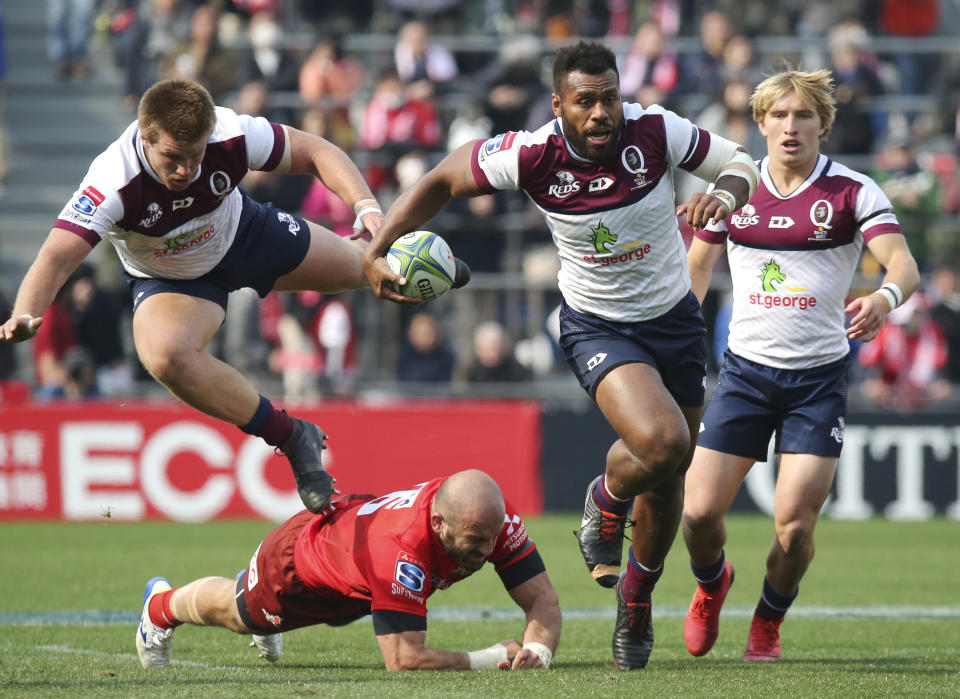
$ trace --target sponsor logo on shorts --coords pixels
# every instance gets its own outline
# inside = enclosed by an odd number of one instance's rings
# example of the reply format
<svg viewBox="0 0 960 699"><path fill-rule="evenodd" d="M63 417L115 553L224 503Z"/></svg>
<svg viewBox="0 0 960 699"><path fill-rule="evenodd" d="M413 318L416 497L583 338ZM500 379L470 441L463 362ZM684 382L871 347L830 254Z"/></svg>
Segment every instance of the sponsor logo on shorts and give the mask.
<svg viewBox="0 0 960 699"><path fill-rule="evenodd" d="M838 417L838 426L833 427L831 430L830 435L838 444L842 444L844 439L844 433L845 421L843 417Z"/></svg>
<svg viewBox="0 0 960 699"><path fill-rule="evenodd" d="M601 353L596 354L590 358L587 362L587 367L588 371L592 371L596 368L606 359L608 353Z"/></svg>
<svg viewBox="0 0 960 699"><path fill-rule="evenodd" d="M300 229L300 225L294 217L288 213L281 211L277 212L278 220L282 223L288 223L288 231L295 237Z"/></svg>
<svg viewBox="0 0 960 699"><path fill-rule="evenodd" d="M282 623L282 616L269 612L265 608L260 608L266 620L276 627L280 627Z"/></svg>

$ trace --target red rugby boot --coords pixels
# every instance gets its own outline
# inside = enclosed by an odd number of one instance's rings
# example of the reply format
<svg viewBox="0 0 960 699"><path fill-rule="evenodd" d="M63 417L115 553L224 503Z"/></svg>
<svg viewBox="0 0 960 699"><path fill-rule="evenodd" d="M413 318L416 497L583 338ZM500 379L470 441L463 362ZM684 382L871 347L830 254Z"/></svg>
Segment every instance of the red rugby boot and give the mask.
<svg viewBox="0 0 960 699"><path fill-rule="evenodd" d="M684 639L688 652L695 656L702 656L709 652L718 637L720 612L728 592L733 583L735 575L734 569L730 562L726 560L721 577L721 583L720 588L712 592L705 591L699 582L684 622Z"/></svg>

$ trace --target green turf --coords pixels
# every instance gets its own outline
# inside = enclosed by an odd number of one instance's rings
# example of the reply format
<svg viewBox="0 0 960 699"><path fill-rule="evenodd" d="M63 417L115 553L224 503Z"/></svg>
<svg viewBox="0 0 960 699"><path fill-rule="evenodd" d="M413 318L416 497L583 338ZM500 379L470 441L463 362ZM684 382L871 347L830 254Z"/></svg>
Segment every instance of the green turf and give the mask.
<svg viewBox="0 0 960 699"><path fill-rule="evenodd" d="M622 674L615 672L609 655L614 596L589 580L572 535L579 518L570 514L529 521L527 526L540 548L568 616L553 667L545 673L386 673L368 620L340 628L316 627L286 634L284 657L274 666L257 659L243 638L222 630L181 627L175 638L173 667L161 671L141 669L134 650L135 623L51 625L69 612L115 612L129 618L137 612L145 579L162 573L176 585L209 574L231 576L243 567L270 524L249 522L127 524L110 520L87 524L4 524L0 529L0 620L31 614L48 624L0 624L0 696L127 696L195 697L200 695L261 697L328 696L493 696L579 697L602 695L851 697L872 696L960 696L960 615L956 592L960 561L960 524L941 519L920 523L822 521L819 526L817 557L801 587L801 594L782 630L784 662L769 665L740 663L751 610L758 596L773 525L767 517L730 517L728 554L737 569L737 581L729 595L719 641L707 658L691 658L682 645L682 614L693 588L681 541L677 542L655 596L656 647L646 671ZM431 621L428 644L468 651L521 634L522 620ZM430 607L440 612L455 609L512 608L493 571L485 571L431 598ZM906 607L947 610L941 618L883 618L883 609L902 610ZM844 618L843 609L877 608L879 618Z"/></svg>

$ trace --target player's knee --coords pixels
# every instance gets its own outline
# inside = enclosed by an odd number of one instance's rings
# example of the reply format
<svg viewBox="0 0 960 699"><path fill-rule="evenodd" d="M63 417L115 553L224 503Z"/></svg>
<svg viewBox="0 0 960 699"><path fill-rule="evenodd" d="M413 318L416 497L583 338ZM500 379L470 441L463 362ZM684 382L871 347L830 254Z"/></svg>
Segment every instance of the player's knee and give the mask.
<svg viewBox="0 0 960 699"><path fill-rule="evenodd" d="M702 536L711 532L716 528L722 517L718 517L717 514L707 509L699 508L685 504L682 516L682 525L685 531L696 537Z"/></svg>
<svg viewBox="0 0 960 699"><path fill-rule="evenodd" d="M801 518L796 518L783 523L778 523L776 527L777 537L781 547L786 554L797 554L812 548L814 522L805 520Z"/></svg>
<svg viewBox="0 0 960 699"><path fill-rule="evenodd" d="M140 358L146 368L154 378L165 385L176 384L184 375L189 365L187 353L177 348L160 345L153 345L140 349L139 354Z"/></svg>
<svg viewBox="0 0 960 699"><path fill-rule="evenodd" d="M654 432L643 433L625 442L632 455L643 465L647 476L656 480L662 480L678 473L684 464L690 448L690 439L688 431L670 428Z"/></svg>

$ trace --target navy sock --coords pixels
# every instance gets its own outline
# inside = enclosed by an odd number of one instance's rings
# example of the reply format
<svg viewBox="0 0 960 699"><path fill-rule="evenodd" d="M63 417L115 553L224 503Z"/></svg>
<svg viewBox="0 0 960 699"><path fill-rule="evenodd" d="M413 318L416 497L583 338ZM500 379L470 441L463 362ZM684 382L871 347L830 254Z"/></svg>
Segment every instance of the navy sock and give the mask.
<svg viewBox="0 0 960 699"><path fill-rule="evenodd" d="M240 426L241 430L249 434L261 437L271 446L279 446L289 439L293 431L293 422L286 412L275 408L267 398L261 395L259 404L252 419L246 425Z"/></svg>
<svg viewBox="0 0 960 699"><path fill-rule="evenodd" d="M636 559L631 546L628 555L628 564L621 589L624 599L633 602L649 602L653 590L663 571L662 564L657 570L650 570L643 567Z"/></svg>
<svg viewBox="0 0 960 699"><path fill-rule="evenodd" d="M788 609L799 593L799 587L792 595L788 596L781 595L773 589L765 576L763 586L763 590L761 598L755 610L755 615L763 619L770 621L779 621L783 619Z"/></svg>
<svg viewBox="0 0 960 699"><path fill-rule="evenodd" d="M597 483L593 494L596 504L604 511L619 515L626 515L632 506L634 498L630 498L625 501L621 501L611 498L605 486L605 482L606 476L604 475Z"/></svg>
<svg viewBox="0 0 960 699"><path fill-rule="evenodd" d="M725 553L722 549L721 555L718 561L712 565L704 568L695 567L691 562L691 569L700 586L707 592L713 592L720 589L722 581L722 576L725 565Z"/></svg>

